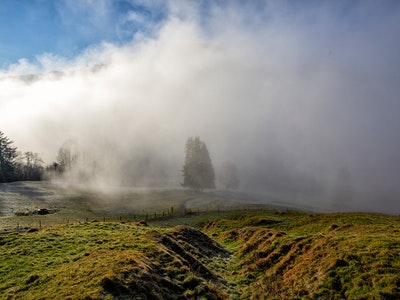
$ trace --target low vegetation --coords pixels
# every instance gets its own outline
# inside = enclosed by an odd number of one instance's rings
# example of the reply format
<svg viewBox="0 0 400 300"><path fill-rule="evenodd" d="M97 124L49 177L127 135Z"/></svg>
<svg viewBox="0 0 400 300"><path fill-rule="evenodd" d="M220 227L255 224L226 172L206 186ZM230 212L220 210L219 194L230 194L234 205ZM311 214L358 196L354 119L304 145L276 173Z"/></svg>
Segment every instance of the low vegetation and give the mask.
<svg viewBox="0 0 400 300"><path fill-rule="evenodd" d="M373 214L358 214L354 213L325 215L319 214L308 214L294 211L276 212L269 211L234 215L207 223L204 228L205 231L231 250L234 254L225 277L238 284L237 291L242 299L400 299L400 218Z"/></svg>
<svg viewBox="0 0 400 300"><path fill-rule="evenodd" d="M23 233L9 233L0 237L0 278L0 299L129 299L215 299L400 299L400 217L362 213L330 214L312 214L295 211L261 210L255 211L234 211L199 213L171 218L158 219L151 222L84 222L56 225L43 229L31 228Z"/></svg>
<svg viewBox="0 0 400 300"><path fill-rule="evenodd" d="M167 229L149 227L144 221L133 224L93 222L56 226L46 230L30 232L23 235L14 234L0 239L2 253L0 264L0 294L2 299L106 299L123 298L133 294L139 299L179 299L204 297L208 299L224 298L228 296L223 292L224 279L211 271L207 265L214 265L213 257L226 257L228 252L204 234L193 228L184 226ZM196 236L195 241L191 240L190 236Z"/></svg>

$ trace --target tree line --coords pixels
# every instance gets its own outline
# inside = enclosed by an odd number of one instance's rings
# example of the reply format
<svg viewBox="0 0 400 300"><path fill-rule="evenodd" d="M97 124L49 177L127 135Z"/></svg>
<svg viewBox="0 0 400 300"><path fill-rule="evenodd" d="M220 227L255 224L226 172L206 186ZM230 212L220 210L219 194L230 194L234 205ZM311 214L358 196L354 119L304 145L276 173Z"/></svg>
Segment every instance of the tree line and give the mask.
<svg viewBox="0 0 400 300"><path fill-rule="evenodd" d="M15 146L13 146L13 141L8 138L1 130L0 133L0 182L4 182L21 181L25 180L33 181L42 180L44 172L43 162L37 153L29 152L19 152Z"/></svg>
<svg viewBox="0 0 400 300"><path fill-rule="evenodd" d="M80 153L78 147L72 141L68 141L62 145L58 151L56 161L44 167L43 162L38 153L30 152L21 152L14 146L14 142L7 137L1 130L0 132L0 182L25 181L37 181L54 177L61 177L66 174L78 176L80 180L87 179L94 175L98 166L96 161L90 161L86 159L87 155ZM212 189L216 187L216 177L213 164L206 144L197 136L188 138L185 147L185 158L182 171L183 181L180 186L197 191L202 191L205 189ZM221 185L226 189L233 189L237 188L239 183L237 166L234 163L227 161L220 166L218 179Z"/></svg>

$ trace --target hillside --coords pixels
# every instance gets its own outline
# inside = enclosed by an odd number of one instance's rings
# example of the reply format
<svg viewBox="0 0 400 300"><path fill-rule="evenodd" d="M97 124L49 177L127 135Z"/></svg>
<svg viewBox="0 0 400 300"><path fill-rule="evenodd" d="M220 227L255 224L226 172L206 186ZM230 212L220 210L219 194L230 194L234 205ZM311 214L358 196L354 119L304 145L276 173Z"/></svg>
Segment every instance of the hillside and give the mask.
<svg viewBox="0 0 400 300"><path fill-rule="evenodd" d="M396 299L400 298L400 217L372 214L312 214L295 211L262 210L254 211L238 211L198 213L174 218L158 219L148 223L144 222L83 222L50 226L43 229L31 228L24 233L9 233L0 236L0 298L5 299Z"/></svg>
<svg viewBox="0 0 400 300"><path fill-rule="evenodd" d="M400 218L381 215L348 213L349 214L308 214L294 211L280 212L268 212L238 214L231 217L213 221L205 225L205 231L234 252L234 258L228 268L227 277L238 284L239 298L266 299L400 299Z"/></svg>

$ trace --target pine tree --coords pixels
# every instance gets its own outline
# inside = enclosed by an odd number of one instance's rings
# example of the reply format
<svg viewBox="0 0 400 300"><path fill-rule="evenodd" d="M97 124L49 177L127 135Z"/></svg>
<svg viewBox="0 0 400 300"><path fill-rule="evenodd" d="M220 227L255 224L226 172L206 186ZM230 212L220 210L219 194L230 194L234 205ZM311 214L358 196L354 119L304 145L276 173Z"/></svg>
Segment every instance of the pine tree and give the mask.
<svg viewBox="0 0 400 300"><path fill-rule="evenodd" d="M2 132L0 130L0 182L6 182L14 180L15 174L15 160L17 156L17 148L12 146L13 142Z"/></svg>
<svg viewBox="0 0 400 300"><path fill-rule="evenodd" d="M215 175L214 170L210 156L206 144L197 137L189 137L186 144L185 154L185 163L182 170L184 179L182 186L191 188L197 191L201 191L207 188L215 188Z"/></svg>

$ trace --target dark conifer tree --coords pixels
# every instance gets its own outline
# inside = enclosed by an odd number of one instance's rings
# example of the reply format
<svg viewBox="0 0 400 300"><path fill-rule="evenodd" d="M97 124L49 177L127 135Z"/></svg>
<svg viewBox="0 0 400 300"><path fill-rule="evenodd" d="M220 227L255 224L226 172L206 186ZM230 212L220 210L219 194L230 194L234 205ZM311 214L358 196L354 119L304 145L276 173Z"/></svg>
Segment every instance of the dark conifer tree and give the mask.
<svg viewBox="0 0 400 300"><path fill-rule="evenodd" d="M0 130L0 182L6 182L15 180L15 164L16 164L15 160L17 156L17 148L12 146L13 142L2 132Z"/></svg>
<svg viewBox="0 0 400 300"><path fill-rule="evenodd" d="M207 188L215 188L215 175L214 170L210 156L206 144L197 137L189 137L186 144L185 154L185 162L182 170L184 179L182 185L184 187L188 187L197 191L201 191Z"/></svg>

